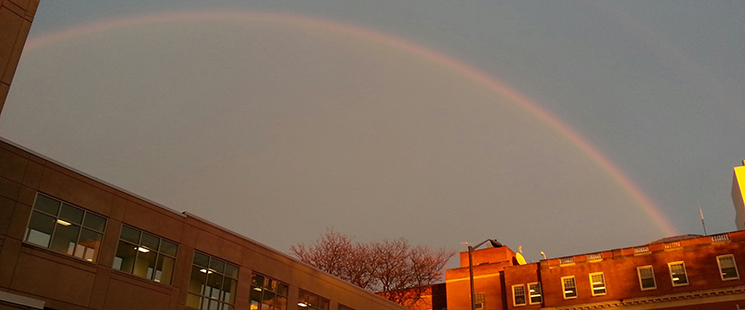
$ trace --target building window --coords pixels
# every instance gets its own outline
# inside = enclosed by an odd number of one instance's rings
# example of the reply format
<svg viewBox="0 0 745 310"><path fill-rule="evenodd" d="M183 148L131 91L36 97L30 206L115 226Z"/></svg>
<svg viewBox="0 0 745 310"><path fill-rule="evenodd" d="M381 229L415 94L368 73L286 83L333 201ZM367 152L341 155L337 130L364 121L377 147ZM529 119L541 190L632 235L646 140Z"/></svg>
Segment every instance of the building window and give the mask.
<svg viewBox="0 0 745 310"><path fill-rule="evenodd" d="M529 283L528 286L530 299L530 303L531 305L536 304L541 304L542 302L542 291L540 283L536 282L537 283Z"/></svg>
<svg viewBox="0 0 745 310"><path fill-rule="evenodd" d="M686 272L684 262L674 262L668 264L672 281L673 286L679 286L688 285L688 281Z"/></svg>
<svg viewBox="0 0 745 310"><path fill-rule="evenodd" d="M354 310L353 308L340 304L338 306L338 310Z"/></svg>
<svg viewBox="0 0 745 310"><path fill-rule="evenodd" d="M593 273L589 274L590 281L592 290L592 296L605 295L606 293L606 287L604 278L604 274L601 272L597 273Z"/></svg>
<svg viewBox="0 0 745 310"><path fill-rule="evenodd" d="M124 225L121 230L120 238L113 264L113 268L124 272L136 275L143 278L166 284L171 284L172 275L174 270L175 260L178 248L177 244L140 230Z"/></svg>
<svg viewBox="0 0 745 310"><path fill-rule="evenodd" d="M476 293L473 301L475 310L476 309L485 309L485 293L481 292L480 293Z"/></svg>
<svg viewBox="0 0 745 310"><path fill-rule="evenodd" d="M187 296L187 306L194 309L225 310L232 310L234 305L238 274L238 267L232 264L199 252L194 252L194 256Z"/></svg>
<svg viewBox="0 0 745 310"><path fill-rule="evenodd" d="M722 280L730 280L739 279L738 271L735 262L735 257L731 254L725 255L717 256L717 260Z"/></svg>
<svg viewBox="0 0 745 310"><path fill-rule="evenodd" d="M98 255L107 220L106 218L49 196L37 193L24 241L47 248L53 251L73 256L93 262L97 260Z"/></svg>
<svg viewBox="0 0 745 310"><path fill-rule="evenodd" d="M319 296L303 290L300 290L298 300L298 305L300 309L327 310L329 309L329 300Z"/></svg>
<svg viewBox="0 0 745 310"><path fill-rule="evenodd" d="M514 306L521 306L526 305L526 302L525 289L524 285L520 284L521 285L514 285L512 286L513 296L513 302Z"/></svg>
<svg viewBox="0 0 745 310"><path fill-rule="evenodd" d="M641 290L647 290L656 289L656 285L653 268L652 266L643 266L637 268L638 275L640 283Z"/></svg>
<svg viewBox="0 0 745 310"><path fill-rule="evenodd" d="M563 277L561 278L564 295L564 299L569 299L578 297L577 296L577 294L575 278L574 276L569 276L567 277Z"/></svg>
<svg viewBox="0 0 745 310"><path fill-rule="evenodd" d="M268 309L279 310L286 310L288 302L288 293L289 289L288 285L271 278L258 274L254 273L251 281L250 304L250 310Z"/></svg>

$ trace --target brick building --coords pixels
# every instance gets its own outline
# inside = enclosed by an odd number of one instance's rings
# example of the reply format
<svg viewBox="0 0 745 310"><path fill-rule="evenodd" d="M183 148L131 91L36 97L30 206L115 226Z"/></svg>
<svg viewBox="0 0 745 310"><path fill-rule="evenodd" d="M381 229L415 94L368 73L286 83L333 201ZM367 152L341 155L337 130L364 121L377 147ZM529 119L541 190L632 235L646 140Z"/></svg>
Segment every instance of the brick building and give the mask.
<svg viewBox="0 0 745 310"><path fill-rule="evenodd" d="M736 231L712 236L685 235L658 240L645 245L543 260L537 263L519 265L513 251L506 247L477 250L473 252L474 262L474 277L477 309L604 309L608 308L643 309L745 309L745 280L739 273L745 265L745 231ZM470 310L468 260L467 253L461 253L461 267L447 270L447 308L451 310Z"/></svg>
<svg viewBox="0 0 745 310"><path fill-rule="evenodd" d="M284 254L188 213L179 213L84 175L41 156L4 141L0 141L0 309L253 309L298 309L321 310L374 309L406 309L383 298L322 272Z"/></svg>

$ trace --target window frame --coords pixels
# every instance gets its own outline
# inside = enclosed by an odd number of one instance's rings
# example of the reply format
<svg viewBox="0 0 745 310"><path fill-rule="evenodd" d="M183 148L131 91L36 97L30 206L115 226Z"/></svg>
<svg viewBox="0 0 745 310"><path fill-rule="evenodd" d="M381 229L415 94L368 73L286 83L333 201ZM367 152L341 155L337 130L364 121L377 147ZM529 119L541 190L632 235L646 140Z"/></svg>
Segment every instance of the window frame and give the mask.
<svg viewBox="0 0 745 310"><path fill-rule="evenodd" d="M541 283L539 282L532 282L527 284L528 303L531 305L541 304L543 303L543 299ZM538 289L538 294L537 292L536 296L541 299L537 302L533 302L533 298L534 296L532 291L531 290L531 286L535 284Z"/></svg>
<svg viewBox="0 0 745 310"><path fill-rule="evenodd" d="M121 272L137 276L137 277L160 283L166 285L172 285L173 276L174 274L176 261L178 254L179 243L173 241L160 236L127 224L122 224L120 230L118 241L112 264L112 269ZM117 257L122 243L135 247L135 257L134 255L131 271L124 270L120 268L115 267ZM140 256L151 252L155 253L155 265L150 277L140 275L134 272L138 262L137 258ZM162 275L166 273L161 270L161 279L156 278L158 270L157 267L161 257L166 257L172 259L173 264L172 264L168 281L163 281ZM139 232L139 236L137 244L134 244L133 241L121 238L125 228L125 227ZM158 238L158 249L153 249L142 243L146 234ZM175 252L173 255L166 253L162 247L164 245L163 240L176 246Z"/></svg>
<svg viewBox="0 0 745 310"><path fill-rule="evenodd" d="M736 264L736 260L733 254L726 254L724 255L720 255L716 257L718 267L722 281L727 281L736 280L740 279L739 275L739 271ZM725 278L725 274L723 271L721 261L722 258L731 258L733 266L735 273L736 276L734 277Z"/></svg>
<svg viewBox="0 0 745 310"><path fill-rule="evenodd" d="M523 306L527 305L527 296L525 288L525 285L521 284L516 284L518 285L512 285L512 292L513 306L517 307L519 306ZM523 289L522 290L522 295L521 295L523 299L522 303L518 303L517 300L518 295L517 294L516 289L518 289L519 288Z"/></svg>
<svg viewBox="0 0 745 310"><path fill-rule="evenodd" d="M578 294L577 285L576 279L574 275L570 276L561 277L562 286L562 290L564 299L571 299L578 298ZM567 296L567 292L566 281L570 279L573 281L573 290L574 296Z"/></svg>
<svg viewBox="0 0 745 310"><path fill-rule="evenodd" d="M58 198L37 191L34 200L25 230L24 234L23 243L28 244L46 249L50 251L78 259L90 263L97 263L99 258L105 235L106 229L109 223L108 217ZM49 234L49 239L45 245L30 240L31 236L33 230L43 233L42 231L31 228L35 213L43 217L49 217L54 219L51 232ZM68 244L68 250L63 252L53 248L53 244L60 224L65 227L73 226L78 228L72 250L69 254L70 249ZM45 210L36 207L40 196L56 201L58 204L56 214L52 214ZM87 247L81 244L81 238L84 231L89 231L100 236L97 248ZM63 218L62 212L65 206L71 207L74 210L82 211L82 215L80 219L80 223L70 222L70 219ZM88 214L103 219L103 226L100 230L86 224ZM87 249L93 249L92 258L86 258ZM79 257L77 253L81 246L83 253Z"/></svg>
<svg viewBox="0 0 745 310"><path fill-rule="evenodd" d="M330 300L319 295L303 289L299 289L298 298L297 300L299 309L327 310L331 309L330 308ZM303 294L307 294L308 298L315 297L318 301L318 305L314 305L307 302L310 300L304 300L301 298Z"/></svg>
<svg viewBox="0 0 745 310"><path fill-rule="evenodd" d="M223 259L195 250L192 257L191 270L189 276L189 282L186 288L187 299L185 307L189 309L208 309L212 303L217 303L217 308L224 309L235 309L235 303L238 286L238 279L240 275L240 266ZM193 276L195 270L205 274L201 282L201 287L198 294L192 290L192 285L195 280ZM211 278L210 275L221 276L220 287L213 287L208 291ZM234 285L229 297L225 297L225 280L233 280ZM206 266L199 265L195 260L197 258L197 254L202 255L207 257L207 261ZM229 274L227 270L228 267L234 268L234 276ZM217 270L212 267L216 265L222 265L222 270ZM216 297L211 296L215 289L220 296ZM196 308L189 304L196 300L197 305ZM229 301L225 301L225 298L232 299L232 303Z"/></svg>
<svg viewBox="0 0 745 310"><path fill-rule="evenodd" d="M283 282L276 279L257 272L252 272L251 278L249 298L249 308L252 306L254 301L258 302L258 309L263 309L264 305L266 291L274 295L272 309L277 309L276 302L281 299L284 299L284 310L289 309L289 284ZM261 300L254 300L252 294L258 294L254 292L261 292L260 295ZM263 278L263 283L258 283L254 281L258 278L257 277ZM283 286L284 295L282 295L279 288ZM270 284L268 284L273 282L277 284L272 288Z"/></svg>
<svg viewBox="0 0 745 310"><path fill-rule="evenodd" d="M589 274L590 285L592 296L599 296L606 295L607 293L607 284L603 272L595 272ZM602 288L597 288L595 287L596 283L594 282L593 281L593 276L597 276L595 275L600 275L602 280L602 284L601 282ZM595 292L600 289L602 289L602 292Z"/></svg>
<svg viewBox="0 0 745 310"><path fill-rule="evenodd" d="M640 288L642 291L647 290L653 290L657 288L656 283L656 278L654 272L653 266L651 265L647 265L645 266L641 266L637 267L637 272L640 285ZM647 278L642 278L641 271L642 269L646 269L647 268L651 270L653 286L645 288L643 283L643 279L649 279Z"/></svg>
<svg viewBox="0 0 745 310"><path fill-rule="evenodd" d="M687 271L685 267L684 261L675 261L677 262L672 262L668 263L668 267L673 287L685 286L690 284L689 278L687 274ZM676 283L675 276L673 273L673 265L681 265L683 269L683 274L685 277L685 283Z"/></svg>

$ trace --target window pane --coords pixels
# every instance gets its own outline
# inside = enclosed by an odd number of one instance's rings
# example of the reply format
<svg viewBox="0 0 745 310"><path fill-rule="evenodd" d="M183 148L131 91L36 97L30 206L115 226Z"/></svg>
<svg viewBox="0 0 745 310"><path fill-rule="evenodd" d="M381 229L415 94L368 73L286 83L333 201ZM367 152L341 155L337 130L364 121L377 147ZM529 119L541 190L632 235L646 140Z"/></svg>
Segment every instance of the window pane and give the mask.
<svg viewBox="0 0 745 310"><path fill-rule="evenodd" d="M721 268L731 268L735 266L733 257L729 256L725 257L721 257L720 256L719 261Z"/></svg>
<svg viewBox="0 0 745 310"><path fill-rule="evenodd" d="M650 268L642 268L644 269L639 269L640 276L643 278L652 278L653 276L653 270Z"/></svg>
<svg viewBox="0 0 745 310"><path fill-rule="evenodd" d="M209 266L212 270L222 274L223 272L224 274L225 263L221 260L213 258L210 262Z"/></svg>
<svg viewBox="0 0 745 310"><path fill-rule="evenodd" d="M287 296L288 294L288 286L286 285L287 284L279 283L277 287L277 294L281 296Z"/></svg>
<svg viewBox="0 0 745 310"><path fill-rule="evenodd" d="M82 229L79 240L74 255L89 261L96 261L98 252L100 247L103 235L100 233L96 232L86 229Z"/></svg>
<svg viewBox="0 0 745 310"><path fill-rule="evenodd" d="M274 310L286 310L288 301L287 302L287 297L278 296L276 299L276 304Z"/></svg>
<svg viewBox="0 0 745 310"><path fill-rule="evenodd" d="M175 261L174 259L166 256L160 255L158 259L158 262L156 266L156 274L154 280L161 283L170 285L171 283Z"/></svg>
<svg viewBox="0 0 745 310"><path fill-rule="evenodd" d="M256 310L258 310L258 306L261 302L262 298L262 292L263 292L259 287L258 291L254 286L250 292L251 308L251 309ZM254 308L254 305L256 305L256 308Z"/></svg>
<svg viewBox="0 0 745 310"><path fill-rule="evenodd" d="M157 251L159 247L160 238L148 233L144 232L143 231L140 245L151 251Z"/></svg>
<svg viewBox="0 0 745 310"><path fill-rule="evenodd" d="M133 274L143 278L150 279L153 277L153 273L155 268L157 253L153 251L143 252L141 246L138 250L137 256L134 267Z"/></svg>
<svg viewBox="0 0 745 310"><path fill-rule="evenodd" d="M540 284L536 283L534 284L529 284L530 303L533 304L538 303L542 303L542 294Z"/></svg>
<svg viewBox="0 0 745 310"><path fill-rule="evenodd" d="M224 274L229 277L236 278L238 278L238 269L240 269L236 266L228 263L227 262L225 266L225 270Z"/></svg>
<svg viewBox="0 0 745 310"><path fill-rule="evenodd" d="M642 279L642 287L645 288L651 288L655 287L655 282L653 278L645 278L647 279Z"/></svg>
<svg viewBox="0 0 745 310"><path fill-rule="evenodd" d="M73 254L80 228L79 226L69 224L65 225L61 224L56 224L55 232L51 242L50 249L57 252L66 254L71 255Z"/></svg>
<svg viewBox="0 0 745 310"><path fill-rule="evenodd" d="M264 283L264 277L261 275L253 273L251 283L253 286L262 287L263 287Z"/></svg>
<svg viewBox="0 0 745 310"><path fill-rule="evenodd" d="M122 271L129 273L132 273L133 268L136 254L137 253L136 246L130 244L123 241L119 241L116 254L113 268Z"/></svg>
<svg viewBox="0 0 745 310"><path fill-rule="evenodd" d="M121 232L120 239L122 239L128 241L137 245L139 245L140 240L140 231L129 227L127 226L122 226L122 230Z"/></svg>
<svg viewBox="0 0 745 310"><path fill-rule="evenodd" d="M28 229L26 235L26 241L32 243L45 247L49 247L49 244L54 227L55 219L47 215L45 215L39 212L33 212L31 218Z"/></svg>
<svg viewBox="0 0 745 310"><path fill-rule="evenodd" d="M271 291L276 291L276 281L270 278L267 278L265 282L265 288Z"/></svg>
<svg viewBox="0 0 745 310"><path fill-rule="evenodd" d="M104 232L105 227L106 223L106 219L93 213L87 212L85 216L84 223L84 227L86 227L95 230L99 232Z"/></svg>
<svg viewBox="0 0 745 310"><path fill-rule="evenodd" d="M234 303L236 287L237 287L237 280L228 278L223 279L223 288L222 286L223 295L221 299L224 303L225 302L232 304Z"/></svg>
<svg viewBox="0 0 745 310"><path fill-rule="evenodd" d="M178 249L178 245L174 243L170 242L166 240L162 240L161 243L160 248L160 252L163 254L170 255L168 256L175 257Z"/></svg>
<svg viewBox="0 0 745 310"><path fill-rule="evenodd" d="M262 305L262 309L271 310L274 308L274 302L275 294L271 292L267 291L264 291L264 295Z"/></svg>
<svg viewBox="0 0 745 310"><path fill-rule="evenodd" d="M83 219L84 211L78 208L65 203L63 203L60 211L59 218L60 218L71 223L81 224Z"/></svg>
<svg viewBox="0 0 745 310"><path fill-rule="evenodd" d="M192 269L190 277L190 281L188 291L196 294L201 295L204 289L207 273L206 275L207 270L201 267L197 266L192 266Z"/></svg>
<svg viewBox="0 0 745 310"><path fill-rule="evenodd" d="M301 302L307 303L309 300L309 294L306 292L301 290L299 293L299 296L298 301Z"/></svg>
<svg viewBox="0 0 745 310"><path fill-rule="evenodd" d="M206 255L195 251L194 255L193 264L196 265L206 268L210 266L208 266L209 260L209 256Z"/></svg>
<svg viewBox="0 0 745 310"><path fill-rule="evenodd" d="M209 274L208 272L206 285L204 295L215 299L219 299L222 285L223 276L214 272Z"/></svg>
<svg viewBox="0 0 745 310"><path fill-rule="evenodd" d="M309 304L315 307L318 307L319 305L319 298L317 295L311 294L310 295L308 299Z"/></svg>
<svg viewBox="0 0 745 310"><path fill-rule="evenodd" d="M51 198L43 195L38 195L34 204L34 209L43 211L51 215L57 216L59 211L60 201Z"/></svg>
<svg viewBox="0 0 745 310"><path fill-rule="evenodd" d="M320 304L319 308L324 310L328 310L329 308L329 301L321 298L320 300Z"/></svg>

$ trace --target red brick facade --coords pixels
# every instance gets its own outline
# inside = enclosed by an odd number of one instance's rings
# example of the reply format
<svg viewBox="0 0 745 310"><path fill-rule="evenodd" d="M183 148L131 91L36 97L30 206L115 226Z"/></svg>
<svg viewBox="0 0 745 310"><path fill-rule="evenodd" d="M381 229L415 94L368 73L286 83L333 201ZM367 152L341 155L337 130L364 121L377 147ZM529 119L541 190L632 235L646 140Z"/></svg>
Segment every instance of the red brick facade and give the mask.
<svg viewBox="0 0 745 310"><path fill-rule="evenodd" d="M638 309L745 309L745 278L741 273L745 267L745 231L735 231L711 236L681 236L677 238L669 238L641 246L542 260L538 263L519 265L508 261L504 256L513 252L506 248L494 248L474 251L474 257L488 257L493 259L474 260L475 291L485 295L484 309L598 309L613 308ZM470 310L467 253L461 253L461 267L447 271L448 310ZM530 291L540 284L540 293Z"/></svg>

